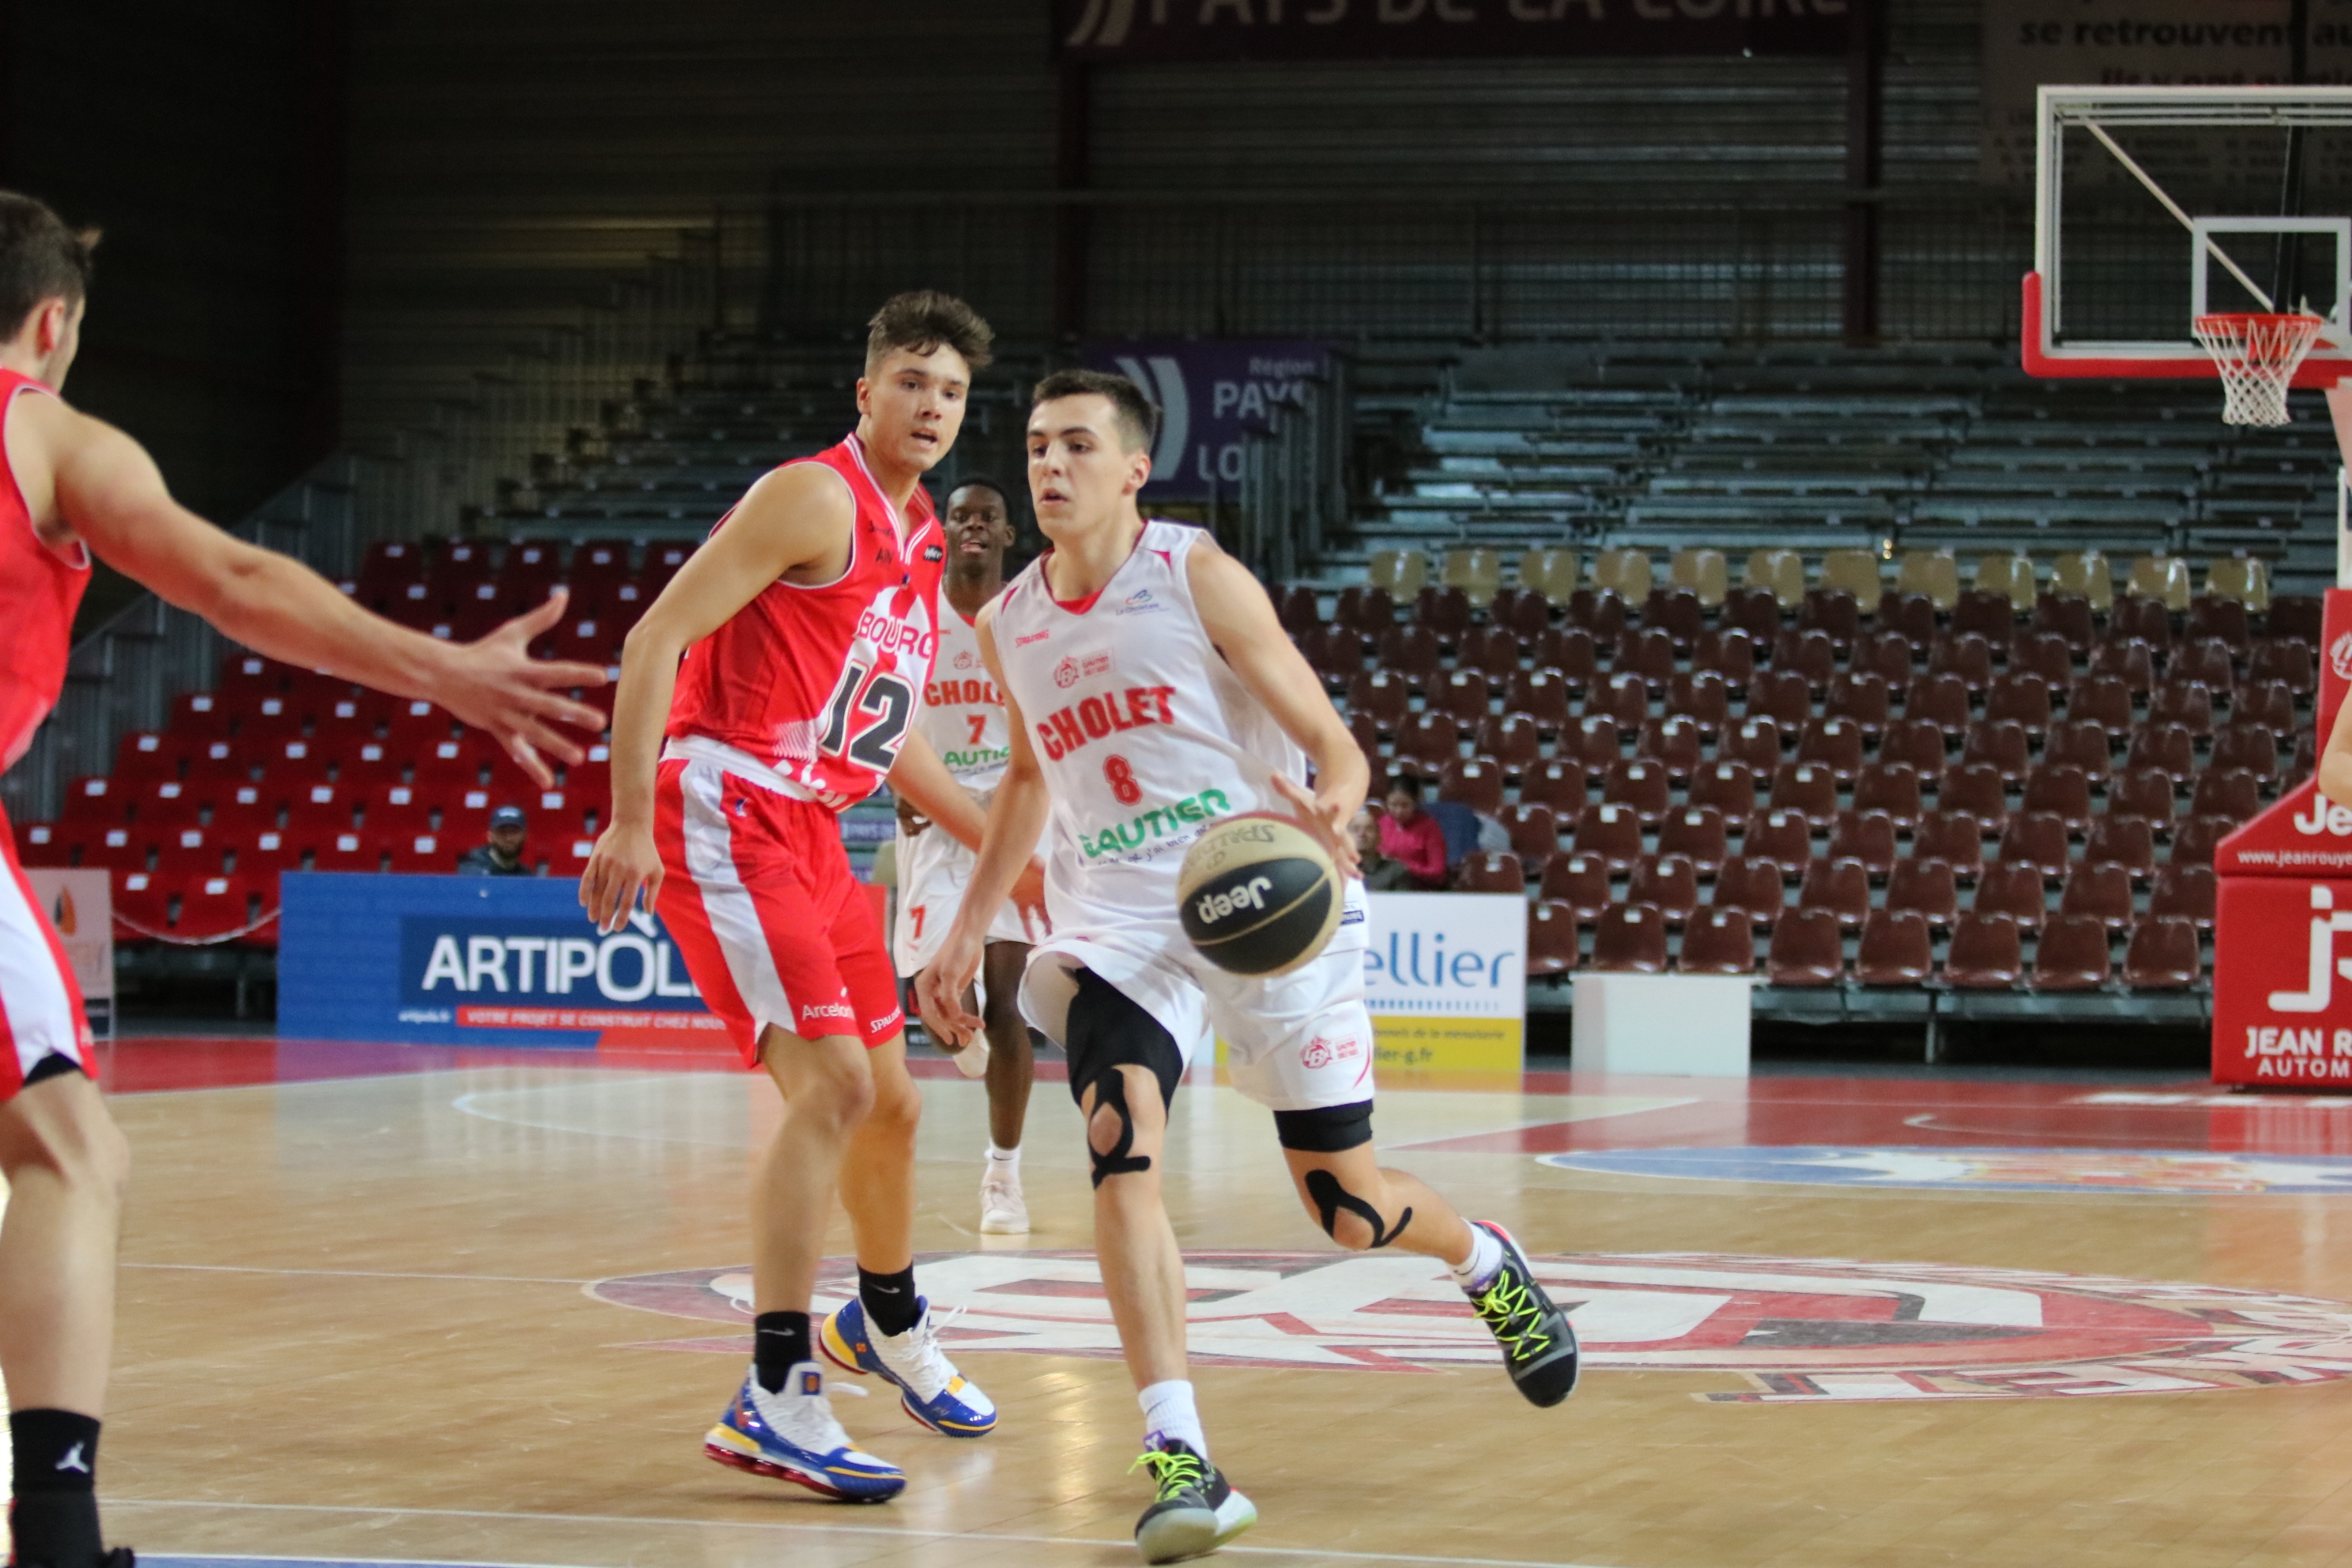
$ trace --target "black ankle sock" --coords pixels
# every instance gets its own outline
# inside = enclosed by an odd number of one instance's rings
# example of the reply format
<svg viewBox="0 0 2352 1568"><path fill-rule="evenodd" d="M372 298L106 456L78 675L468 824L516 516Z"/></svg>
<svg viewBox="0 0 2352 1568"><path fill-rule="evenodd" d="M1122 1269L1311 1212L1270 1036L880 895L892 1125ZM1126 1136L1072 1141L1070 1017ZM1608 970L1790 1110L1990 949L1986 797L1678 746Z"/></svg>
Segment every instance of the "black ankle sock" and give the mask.
<svg viewBox="0 0 2352 1568"><path fill-rule="evenodd" d="M15 1554L18 1563L72 1568L97 1562L102 1551L93 1476L101 1424L89 1416L52 1409L14 1411L9 1417L15 1500L9 1511Z"/></svg>
<svg viewBox="0 0 2352 1568"><path fill-rule="evenodd" d="M755 1319L754 1370L761 1388L772 1394L782 1391L792 1366L813 1360L810 1313L803 1311L775 1311L758 1314Z"/></svg>
<svg viewBox="0 0 2352 1568"><path fill-rule="evenodd" d="M859 1298L866 1315L877 1332L893 1337L905 1333L914 1326L919 1311L912 1264L896 1273L879 1274L859 1268Z"/></svg>

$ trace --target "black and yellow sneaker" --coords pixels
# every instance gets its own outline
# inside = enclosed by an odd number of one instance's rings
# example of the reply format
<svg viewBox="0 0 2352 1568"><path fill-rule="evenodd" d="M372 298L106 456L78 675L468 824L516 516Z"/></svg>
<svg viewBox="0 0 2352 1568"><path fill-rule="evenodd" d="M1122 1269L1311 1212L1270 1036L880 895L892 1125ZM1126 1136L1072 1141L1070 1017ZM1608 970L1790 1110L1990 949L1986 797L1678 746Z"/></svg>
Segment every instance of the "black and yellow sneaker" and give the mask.
<svg viewBox="0 0 2352 1568"><path fill-rule="evenodd" d="M1138 1520L1134 1536L1146 1563L1164 1563L1203 1555L1226 1544L1256 1521L1256 1510L1247 1498L1229 1485L1220 1472L1181 1441L1168 1441L1163 1447L1146 1450L1129 1468L1150 1468L1156 1482L1156 1499Z"/></svg>
<svg viewBox="0 0 2352 1568"><path fill-rule="evenodd" d="M1524 1253L1503 1226L1475 1220L1471 1223L1493 1236L1503 1248L1503 1262L1489 1282L1470 1296L1474 1309L1500 1343L1509 1375L1522 1395L1540 1408L1562 1403L1574 1390L1579 1377L1579 1344L1568 1314L1552 1302L1535 1278Z"/></svg>

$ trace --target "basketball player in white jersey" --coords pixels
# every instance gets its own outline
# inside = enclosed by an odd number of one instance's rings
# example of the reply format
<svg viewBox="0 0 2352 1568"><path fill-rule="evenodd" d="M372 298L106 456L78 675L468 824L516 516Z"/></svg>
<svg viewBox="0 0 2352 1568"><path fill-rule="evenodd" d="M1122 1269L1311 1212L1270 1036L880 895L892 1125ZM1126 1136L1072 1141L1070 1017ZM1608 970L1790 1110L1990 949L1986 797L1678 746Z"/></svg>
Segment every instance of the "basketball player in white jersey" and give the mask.
<svg viewBox="0 0 2352 1568"><path fill-rule="evenodd" d="M1034 949L1022 994L1027 1017L1068 1053L1070 1088L1087 1119L1099 1266L1145 1417L1145 1453L1157 1489L1135 1532L1146 1560L1163 1563L1213 1550L1255 1521L1255 1508L1214 1469L1185 1369L1183 1266L1160 1193L1168 1104L1205 1022L1230 1043L1234 1086L1271 1110L1298 1197L1328 1236L1350 1251L1392 1246L1443 1261L1501 1344L1511 1378L1533 1404L1556 1405L1575 1386L1578 1353L1573 1330L1501 1226L1465 1221L1418 1178L1380 1166L1370 1137L1372 1032L1364 1000L1365 900L1345 826L1363 802L1369 768L1253 575L1198 530L1141 518L1136 496L1149 477L1157 412L1132 382L1099 372L1061 371L1037 385L1028 435L1032 500L1052 548L981 616L978 639L1008 709L1012 746L961 911L918 988L926 1020L950 1039L967 1039L981 1023L959 1001L980 963L988 924L1051 818L1045 905L1054 929ZM1177 918L1177 879L1185 847L1214 819L1260 810L1295 811L1348 878L1343 921L1325 952L1286 976L1250 978L1215 969L1190 945Z"/></svg>
<svg viewBox="0 0 2352 1568"><path fill-rule="evenodd" d="M1009 496L1001 482L972 475L950 492L944 520L947 557L942 583L938 648L915 726L982 812L1010 755L1003 706L980 653L974 618L1003 589L1003 559L1013 538ZM982 1185L982 1234L1024 1235L1030 1229L1017 1163L1034 1066L1027 1026L1019 1012L1017 994L1033 935L1017 907L1003 904L989 926L979 998L985 1031L954 1059L967 1076L985 1076L991 1135ZM958 910L973 864L973 851L900 801L897 848L899 895L892 944L897 973L910 979L930 963Z"/></svg>

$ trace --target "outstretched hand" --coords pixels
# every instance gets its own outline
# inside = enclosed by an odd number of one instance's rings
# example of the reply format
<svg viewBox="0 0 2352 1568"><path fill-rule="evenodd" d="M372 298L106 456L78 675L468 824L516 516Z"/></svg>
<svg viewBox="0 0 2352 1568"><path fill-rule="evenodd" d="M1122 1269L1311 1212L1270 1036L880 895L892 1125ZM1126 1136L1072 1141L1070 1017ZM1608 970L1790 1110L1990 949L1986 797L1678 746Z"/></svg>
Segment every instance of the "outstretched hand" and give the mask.
<svg viewBox="0 0 2352 1568"><path fill-rule="evenodd" d="M528 652L531 642L562 620L569 593L558 587L542 605L506 623L477 641L455 648L430 697L457 718L494 736L507 752L541 787L551 787L554 781L546 755L572 764L585 757L583 746L555 727L565 723L597 735L606 727L603 711L562 694L569 689L605 685L604 667L582 663L534 660Z"/></svg>
<svg viewBox="0 0 2352 1568"><path fill-rule="evenodd" d="M1278 773L1272 776L1275 788L1292 806L1302 826L1318 840L1342 879L1361 878L1359 854L1347 827L1349 811L1344 801L1328 800L1308 791L1286 776Z"/></svg>
<svg viewBox="0 0 2352 1568"><path fill-rule="evenodd" d="M959 919L931 964L917 975L915 988L919 1016L929 1032L947 1048L959 1051L981 1034L983 1019L966 1005L982 955L982 939L965 931Z"/></svg>

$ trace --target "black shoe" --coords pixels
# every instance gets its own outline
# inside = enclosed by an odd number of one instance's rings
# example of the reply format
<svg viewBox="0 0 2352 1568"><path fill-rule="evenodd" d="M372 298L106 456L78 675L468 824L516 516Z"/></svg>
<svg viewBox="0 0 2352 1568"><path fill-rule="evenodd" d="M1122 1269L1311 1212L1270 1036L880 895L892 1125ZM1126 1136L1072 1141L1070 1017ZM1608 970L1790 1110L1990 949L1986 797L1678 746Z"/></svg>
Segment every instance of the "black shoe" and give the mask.
<svg viewBox="0 0 2352 1568"><path fill-rule="evenodd" d="M1493 1236L1502 1247L1504 1262L1485 1288L1472 1296L1473 1307L1501 1345L1509 1375L1520 1393L1532 1404L1544 1408L1560 1404L1573 1392L1579 1378L1579 1344L1568 1314L1553 1303L1534 1277L1530 1265L1512 1237L1497 1224L1481 1221L1471 1223Z"/></svg>
<svg viewBox="0 0 2352 1568"><path fill-rule="evenodd" d="M92 1563L90 1568L136 1568L134 1554L130 1548L118 1547ZM13 1554L7 1561L6 1568L19 1568L18 1561ZM45 1568L45 1564L27 1562L21 1568Z"/></svg>
<svg viewBox="0 0 2352 1568"><path fill-rule="evenodd" d="M1129 1468L1150 1467L1157 1484L1157 1499L1138 1520L1134 1535L1147 1563L1166 1563L1205 1554L1230 1542L1255 1522L1257 1511L1247 1498L1229 1485L1220 1472L1180 1440L1143 1453Z"/></svg>

